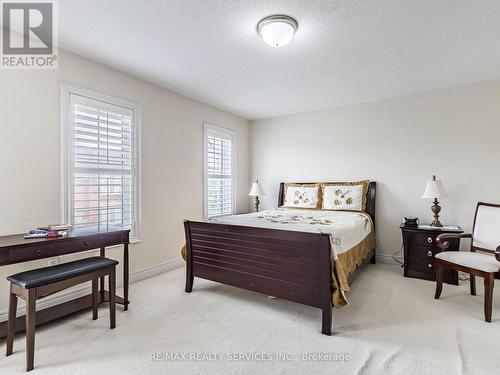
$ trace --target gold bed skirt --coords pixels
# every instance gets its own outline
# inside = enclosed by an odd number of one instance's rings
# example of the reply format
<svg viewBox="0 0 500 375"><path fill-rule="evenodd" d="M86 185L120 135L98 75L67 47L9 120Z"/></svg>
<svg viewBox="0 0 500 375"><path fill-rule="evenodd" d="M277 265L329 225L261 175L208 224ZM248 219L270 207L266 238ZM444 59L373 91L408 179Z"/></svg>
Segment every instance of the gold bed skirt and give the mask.
<svg viewBox="0 0 500 375"><path fill-rule="evenodd" d="M352 248L345 252L338 254L338 259L334 263L332 271L332 284L333 288L332 297L332 302L334 307L339 308L348 304L344 291L350 291L348 280L349 275L359 266L361 265L368 255L375 247L375 237L373 229L362 241Z"/></svg>
<svg viewBox="0 0 500 375"><path fill-rule="evenodd" d="M338 255L337 261L333 261L334 265L332 268L332 284L333 288L332 297L332 303L335 308L339 308L348 304L344 291L350 291L348 280L349 275L359 266L361 265L368 255L375 247L375 240L374 231L372 230L361 242L349 250ZM186 260L186 246L184 245L181 250L181 255L184 260Z"/></svg>

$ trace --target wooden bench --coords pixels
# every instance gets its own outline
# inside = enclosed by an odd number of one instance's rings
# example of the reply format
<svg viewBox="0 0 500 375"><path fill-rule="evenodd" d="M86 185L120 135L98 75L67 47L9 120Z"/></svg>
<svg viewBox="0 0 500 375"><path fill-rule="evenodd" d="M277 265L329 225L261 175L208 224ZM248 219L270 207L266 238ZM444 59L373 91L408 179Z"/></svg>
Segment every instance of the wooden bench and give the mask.
<svg viewBox="0 0 500 375"><path fill-rule="evenodd" d="M109 275L110 315L110 326L112 330L116 325L116 301L115 297L116 287L116 269L117 261L103 257L91 257L54 266L41 268L19 273L6 278L10 283L10 293L7 334L7 343L6 356L13 354L13 345L15 333L15 323L18 297L26 301L26 371L32 370L34 366L34 357L36 314L36 300L84 282L92 281L92 306L93 320L98 318L98 279Z"/></svg>

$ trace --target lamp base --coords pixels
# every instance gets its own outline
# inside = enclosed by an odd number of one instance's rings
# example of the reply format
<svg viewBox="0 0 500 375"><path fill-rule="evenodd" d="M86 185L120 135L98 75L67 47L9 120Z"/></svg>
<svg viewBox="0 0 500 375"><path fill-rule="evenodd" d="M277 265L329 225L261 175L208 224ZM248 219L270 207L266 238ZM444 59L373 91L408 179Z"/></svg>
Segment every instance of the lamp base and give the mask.
<svg viewBox="0 0 500 375"><path fill-rule="evenodd" d="M443 226L439 219L439 214L441 210L441 208L437 199L438 198L435 198L432 206L431 209L434 215L434 220L430 225L434 227L443 227Z"/></svg>
<svg viewBox="0 0 500 375"><path fill-rule="evenodd" d="M259 210L259 206L260 202L258 196L255 196L255 209L257 213Z"/></svg>
<svg viewBox="0 0 500 375"><path fill-rule="evenodd" d="M438 220L434 220L430 225L430 226L437 227L443 227L442 223Z"/></svg>

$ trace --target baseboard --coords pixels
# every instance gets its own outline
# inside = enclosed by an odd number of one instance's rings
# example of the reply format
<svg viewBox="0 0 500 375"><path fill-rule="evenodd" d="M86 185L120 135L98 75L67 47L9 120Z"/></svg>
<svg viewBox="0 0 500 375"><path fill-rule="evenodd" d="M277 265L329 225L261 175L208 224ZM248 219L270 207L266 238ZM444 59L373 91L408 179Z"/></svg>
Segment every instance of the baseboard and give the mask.
<svg viewBox="0 0 500 375"><path fill-rule="evenodd" d="M45 298L37 302L37 310L40 310L79 298L91 293L91 289L90 285L81 284L77 286L67 289L51 296ZM135 271L130 273L130 283L134 283L172 270L183 266L184 262L179 258ZM25 315L25 308L24 303L19 303L16 316ZM8 309L0 311L0 321L6 321L8 317ZM117 276L117 288L123 287L123 276Z"/></svg>
<svg viewBox="0 0 500 375"><path fill-rule="evenodd" d="M378 254L376 256L377 262L384 263L382 264L401 265L402 262L403 263L404 258L399 256L393 257L392 255L388 255ZM401 262L401 263L398 263L398 261Z"/></svg>
<svg viewBox="0 0 500 375"><path fill-rule="evenodd" d="M133 272L131 272L130 277L130 282L133 283L164 273L184 266L185 262L179 258L174 260L168 261Z"/></svg>

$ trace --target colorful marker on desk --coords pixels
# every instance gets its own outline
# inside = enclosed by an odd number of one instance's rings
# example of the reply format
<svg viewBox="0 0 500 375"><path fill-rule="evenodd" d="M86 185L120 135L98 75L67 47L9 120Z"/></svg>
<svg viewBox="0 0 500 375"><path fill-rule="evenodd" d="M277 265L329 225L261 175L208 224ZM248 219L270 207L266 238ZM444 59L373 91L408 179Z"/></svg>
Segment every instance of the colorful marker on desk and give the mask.
<svg viewBox="0 0 500 375"><path fill-rule="evenodd" d="M46 234L46 238L55 238L62 237L62 234L60 234L56 232L50 232Z"/></svg>

